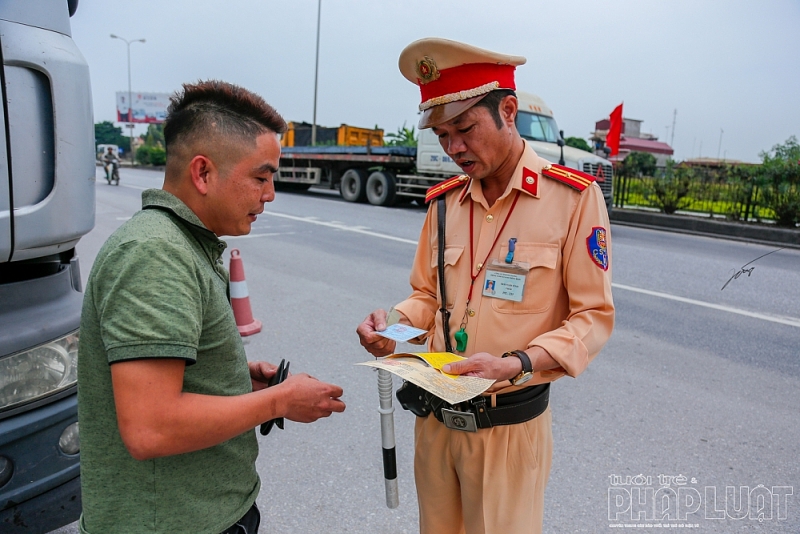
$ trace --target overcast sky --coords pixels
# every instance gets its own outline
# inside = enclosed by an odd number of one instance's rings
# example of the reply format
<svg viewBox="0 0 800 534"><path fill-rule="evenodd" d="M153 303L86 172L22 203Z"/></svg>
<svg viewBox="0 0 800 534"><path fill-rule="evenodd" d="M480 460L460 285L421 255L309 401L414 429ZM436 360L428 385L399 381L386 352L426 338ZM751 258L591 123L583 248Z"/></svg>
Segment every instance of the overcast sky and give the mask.
<svg viewBox="0 0 800 534"><path fill-rule="evenodd" d="M525 56L529 63L517 69L517 88L540 95L551 108L566 136L589 137L596 120L604 118L622 101L625 117L643 120L642 129L670 143L674 110L678 109L673 141L677 159L701 156L757 161L759 152L800 133L800 0L668 0L577 0L567 1L483 0L322 0L322 13L317 121L324 126L350 125L383 128L388 132L417 122L418 89L403 78L397 68L398 54L412 40L432 36L461 40L494 51ZM131 45L133 91L173 92L184 82L213 77L240 84L264 96L289 121L312 121L317 0L266 1L224 0L81 0L72 22L73 37L90 65L96 122L116 119L114 92L127 89L126 45L108 36L113 33L129 39L145 38L147 42Z"/></svg>

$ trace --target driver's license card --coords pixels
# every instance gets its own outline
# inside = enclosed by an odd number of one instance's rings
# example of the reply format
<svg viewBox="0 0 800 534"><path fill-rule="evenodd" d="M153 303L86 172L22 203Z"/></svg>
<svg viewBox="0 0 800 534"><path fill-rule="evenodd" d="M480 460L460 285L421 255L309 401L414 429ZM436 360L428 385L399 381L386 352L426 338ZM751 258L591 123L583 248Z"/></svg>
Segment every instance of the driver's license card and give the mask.
<svg viewBox="0 0 800 534"><path fill-rule="evenodd" d="M388 326L385 330L376 332L377 334L398 342L405 342L426 333L427 331L417 328L399 323L395 323L395 324Z"/></svg>

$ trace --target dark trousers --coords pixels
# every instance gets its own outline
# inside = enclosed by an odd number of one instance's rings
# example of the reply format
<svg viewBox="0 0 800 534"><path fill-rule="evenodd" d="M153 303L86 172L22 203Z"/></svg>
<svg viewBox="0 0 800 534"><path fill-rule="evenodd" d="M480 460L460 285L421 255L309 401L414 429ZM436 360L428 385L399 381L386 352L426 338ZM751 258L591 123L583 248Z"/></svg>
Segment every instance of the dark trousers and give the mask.
<svg viewBox="0 0 800 534"><path fill-rule="evenodd" d="M260 513L255 503L254 503L244 516L233 525L220 534L257 534L258 532L260 521Z"/></svg>

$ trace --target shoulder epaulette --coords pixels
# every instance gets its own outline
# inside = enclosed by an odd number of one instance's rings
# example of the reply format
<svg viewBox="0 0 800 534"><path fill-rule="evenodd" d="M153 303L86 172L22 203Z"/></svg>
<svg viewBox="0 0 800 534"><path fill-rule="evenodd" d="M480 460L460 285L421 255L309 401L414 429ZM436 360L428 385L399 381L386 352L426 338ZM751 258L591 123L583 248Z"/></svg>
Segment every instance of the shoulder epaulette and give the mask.
<svg viewBox="0 0 800 534"><path fill-rule="evenodd" d="M541 169L541 174L550 178L561 182L579 191L583 191L595 181L595 177L589 174L557 164L551 164Z"/></svg>
<svg viewBox="0 0 800 534"><path fill-rule="evenodd" d="M426 191L425 202L427 203L435 198L468 182L470 177L467 175L458 175L433 186Z"/></svg>

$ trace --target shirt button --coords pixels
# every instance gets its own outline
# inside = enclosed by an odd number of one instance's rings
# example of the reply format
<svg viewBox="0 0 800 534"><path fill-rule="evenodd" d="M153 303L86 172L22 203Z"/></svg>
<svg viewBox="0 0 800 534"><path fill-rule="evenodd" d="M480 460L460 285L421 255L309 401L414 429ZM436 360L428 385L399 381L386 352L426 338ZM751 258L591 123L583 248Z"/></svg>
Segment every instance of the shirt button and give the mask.
<svg viewBox="0 0 800 534"><path fill-rule="evenodd" d="M476 312L472 309L469 309L471 310L468 310L468 314L470 317L474 317Z"/></svg>
<svg viewBox="0 0 800 534"><path fill-rule="evenodd" d="M478 263L477 266L476 265L478 271L480 271L482 269L483 265L482 263Z"/></svg>
<svg viewBox="0 0 800 534"><path fill-rule="evenodd" d="M492 222L494 218L493 215L490 214L486 216L486 221L488 222Z"/></svg>

